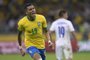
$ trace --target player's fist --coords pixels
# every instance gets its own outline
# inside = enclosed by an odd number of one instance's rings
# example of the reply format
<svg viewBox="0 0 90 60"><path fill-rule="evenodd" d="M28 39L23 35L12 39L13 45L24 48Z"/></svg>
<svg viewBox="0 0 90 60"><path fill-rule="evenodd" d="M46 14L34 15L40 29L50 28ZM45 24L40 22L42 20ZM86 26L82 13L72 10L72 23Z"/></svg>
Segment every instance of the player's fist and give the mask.
<svg viewBox="0 0 90 60"><path fill-rule="evenodd" d="M23 48L20 46L19 45L20 52L22 56L25 56L25 52Z"/></svg>
<svg viewBox="0 0 90 60"><path fill-rule="evenodd" d="M54 49L54 45L49 39L48 43L50 48Z"/></svg>

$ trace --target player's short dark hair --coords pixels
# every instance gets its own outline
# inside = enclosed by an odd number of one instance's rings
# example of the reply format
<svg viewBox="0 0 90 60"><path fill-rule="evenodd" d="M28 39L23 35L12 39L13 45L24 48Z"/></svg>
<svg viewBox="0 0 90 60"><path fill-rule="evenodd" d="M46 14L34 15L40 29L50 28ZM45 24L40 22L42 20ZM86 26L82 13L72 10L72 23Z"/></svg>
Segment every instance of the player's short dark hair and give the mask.
<svg viewBox="0 0 90 60"><path fill-rule="evenodd" d="M30 3L26 3L25 5L25 9L29 6L34 5Z"/></svg>
<svg viewBox="0 0 90 60"><path fill-rule="evenodd" d="M67 10L63 9L62 8L59 12L59 17L62 17L66 12L67 14Z"/></svg>

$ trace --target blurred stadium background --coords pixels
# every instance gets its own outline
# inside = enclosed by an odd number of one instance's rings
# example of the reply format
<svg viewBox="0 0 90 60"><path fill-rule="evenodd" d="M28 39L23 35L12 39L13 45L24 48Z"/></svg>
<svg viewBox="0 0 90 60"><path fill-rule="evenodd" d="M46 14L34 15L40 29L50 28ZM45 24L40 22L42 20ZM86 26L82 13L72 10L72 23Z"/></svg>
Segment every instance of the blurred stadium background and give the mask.
<svg viewBox="0 0 90 60"><path fill-rule="evenodd" d="M46 18L48 23L48 30L50 26L53 21L58 18L57 13L58 15L58 11L62 8L64 8L68 10L69 14L69 18L68 18L73 24L76 30L77 34L77 36L76 36L78 40L77 42L72 39L71 40L72 45L74 53L74 60L90 60L90 0L49 0L51 1L47 0L29 0L29 2L33 2L31 3L35 4L37 11L37 13L43 14ZM19 19L25 15L24 5L26 0L0 0L0 60L13 60L11 59L20 60L30 60L28 55L27 55L23 58L19 55L19 51L17 41L17 23ZM47 52L46 57L47 55L47 60L53 60L57 59L55 57L54 51L52 51L49 47L48 49L47 42L46 40L46 48ZM79 46L79 50L74 49L74 46L75 48L77 43ZM55 40L55 36L53 34L53 41Z"/></svg>

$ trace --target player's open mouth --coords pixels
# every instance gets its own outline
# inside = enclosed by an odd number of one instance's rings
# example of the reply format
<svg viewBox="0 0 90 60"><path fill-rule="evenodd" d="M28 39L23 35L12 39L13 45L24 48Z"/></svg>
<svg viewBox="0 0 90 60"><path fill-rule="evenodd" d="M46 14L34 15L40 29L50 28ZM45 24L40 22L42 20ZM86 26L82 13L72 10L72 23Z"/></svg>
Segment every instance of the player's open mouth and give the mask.
<svg viewBox="0 0 90 60"><path fill-rule="evenodd" d="M36 14L36 12L32 12L32 14Z"/></svg>
<svg viewBox="0 0 90 60"><path fill-rule="evenodd" d="M36 13L31 13L34 14Z"/></svg>

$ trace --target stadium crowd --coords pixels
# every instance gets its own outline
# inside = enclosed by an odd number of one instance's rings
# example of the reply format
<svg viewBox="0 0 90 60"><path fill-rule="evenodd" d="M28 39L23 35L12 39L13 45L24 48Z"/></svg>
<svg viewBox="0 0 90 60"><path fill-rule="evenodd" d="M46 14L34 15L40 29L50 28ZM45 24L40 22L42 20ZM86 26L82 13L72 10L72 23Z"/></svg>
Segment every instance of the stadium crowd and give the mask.
<svg viewBox="0 0 90 60"><path fill-rule="evenodd" d="M83 40L87 40L90 39L90 19L89 15L90 17L90 11L89 13L90 9L90 0L50 0L52 1L46 0L30 0L30 2L34 3L36 6L38 14L39 13L45 15L46 19L47 17L48 25L48 29L49 27L54 20L58 18L57 14L60 8L64 8L68 10L69 12L69 18L67 19L71 20L74 25L75 28L79 37L83 36L82 37L81 39ZM13 33L17 33L17 23L20 18L25 15L23 11L24 11L24 8L25 0L0 0L0 34L3 33L3 34L6 33L8 34Z"/></svg>

